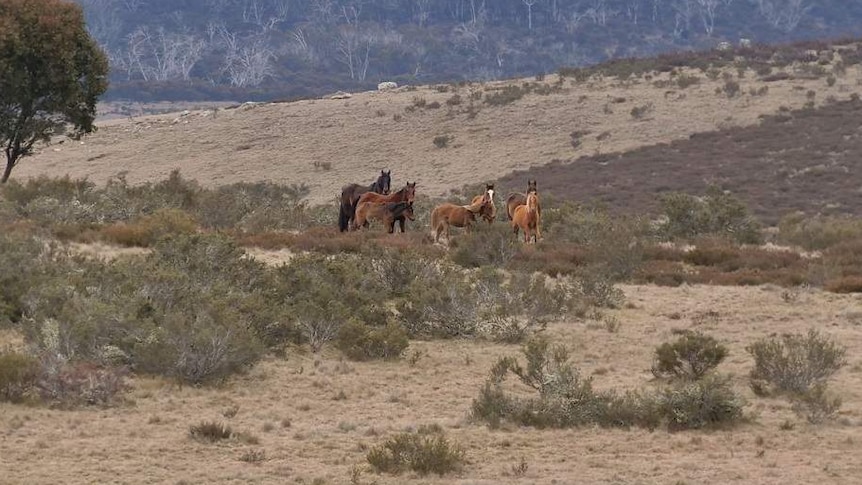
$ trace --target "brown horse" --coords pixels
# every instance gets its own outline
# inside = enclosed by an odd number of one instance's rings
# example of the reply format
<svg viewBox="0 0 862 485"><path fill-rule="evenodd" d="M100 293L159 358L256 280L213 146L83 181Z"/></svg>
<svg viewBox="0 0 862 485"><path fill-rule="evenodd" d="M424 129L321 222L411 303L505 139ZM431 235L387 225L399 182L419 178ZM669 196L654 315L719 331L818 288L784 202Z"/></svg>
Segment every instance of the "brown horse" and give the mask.
<svg viewBox="0 0 862 485"><path fill-rule="evenodd" d="M390 194L380 194L372 192L367 192L361 195L355 207L363 203L369 203L379 205L395 202L405 202L414 203L415 195L416 182L413 183L407 182L406 186L398 191ZM399 216L396 220L398 221L402 233L405 232L405 217ZM354 223L353 227L357 228L354 211Z"/></svg>
<svg viewBox="0 0 862 485"><path fill-rule="evenodd" d="M492 202L489 198L487 191L478 201L471 204L463 206L449 203L445 203L434 208L431 214L431 233L435 243L439 241L441 234L445 232L447 243L450 241L450 226L460 227L465 228L465 231L470 232L477 215L481 216L490 213Z"/></svg>
<svg viewBox="0 0 862 485"><path fill-rule="evenodd" d="M381 171L380 175L376 181L369 186L364 186L357 184L351 184L343 187L339 202L339 228L341 232L347 231L354 217L356 206L361 195L368 192L383 194L389 194L391 182L391 171Z"/></svg>
<svg viewBox="0 0 862 485"><path fill-rule="evenodd" d="M538 207L539 209L539 199L536 192L528 192L526 199L526 204L517 206L514 211L513 217L511 223L516 238L520 228L524 233L524 243L536 242L538 240L539 218Z"/></svg>
<svg viewBox="0 0 862 485"><path fill-rule="evenodd" d="M370 202L362 202L357 205L355 220L356 227L368 227L368 222L372 220L378 220L382 222L390 234L394 233L394 229L395 221L404 218L414 221L413 202L402 201L383 204L377 204Z"/></svg>
<svg viewBox="0 0 862 485"><path fill-rule="evenodd" d="M486 189L484 194L477 195L472 199L471 204L475 204L480 201L485 197L490 201L490 208L482 214L482 218L490 224L494 222L496 217L497 210L495 205L493 201L494 191L494 184L486 184Z"/></svg>
<svg viewBox="0 0 862 485"><path fill-rule="evenodd" d="M533 193L538 194L537 189L537 180L528 180L528 188L526 193L510 193L507 197L506 207L508 219L512 222L516 208L526 204L528 194ZM537 223L536 221L537 238L541 238L541 205L539 204L537 208Z"/></svg>

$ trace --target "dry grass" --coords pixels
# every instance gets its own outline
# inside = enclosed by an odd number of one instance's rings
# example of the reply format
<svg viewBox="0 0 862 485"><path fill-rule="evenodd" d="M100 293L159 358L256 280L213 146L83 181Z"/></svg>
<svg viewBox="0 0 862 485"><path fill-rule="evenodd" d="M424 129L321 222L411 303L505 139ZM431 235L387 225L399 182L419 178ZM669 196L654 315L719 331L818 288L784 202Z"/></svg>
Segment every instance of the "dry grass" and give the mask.
<svg viewBox="0 0 862 485"><path fill-rule="evenodd" d="M855 315L862 314L862 305L856 297L805 290L789 303L778 288L624 286L630 304L612 313L623 325L612 334L579 321L551 325L549 335L572 350L573 362L587 375L594 375L597 389L652 386L649 368L655 346L672 338L674 329L691 328L707 332L726 345L731 353L720 368L734 375L733 386L750 402L745 411L756 419L730 431L668 433L663 431L584 429L563 430L505 429L493 431L464 419L490 368L501 355L518 355L518 346L466 341L411 342L411 348L424 353L419 361L344 363L337 354L310 355L291 351L287 360L271 359L221 388L174 387L160 380L137 379L130 397L135 403L114 409L61 411L0 404L1 455L0 474L10 483L185 481L214 483L243 482L272 483L348 483L355 466L362 470L360 483L606 483L853 483L862 472L862 458L855 452L862 437L862 338ZM773 332L804 332L815 326L848 347L849 363L829 385L845 402L836 421L815 428L796 416L787 400L757 398L747 387L747 374L753 363L743 347ZM372 474L365 463L367 451L398 433L437 423L450 439L464 447L468 462L460 474L443 478ZM288 419L291 425L261 434L255 448L266 449L266 460L251 465L238 459L249 446L239 441L207 446L188 439L189 426L206 421L224 422L237 430L258 430L266 423ZM225 421L224 408L237 405L242 411ZM512 473L516 463L528 463L521 474ZM342 390L347 399L331 399Z"/></svg>

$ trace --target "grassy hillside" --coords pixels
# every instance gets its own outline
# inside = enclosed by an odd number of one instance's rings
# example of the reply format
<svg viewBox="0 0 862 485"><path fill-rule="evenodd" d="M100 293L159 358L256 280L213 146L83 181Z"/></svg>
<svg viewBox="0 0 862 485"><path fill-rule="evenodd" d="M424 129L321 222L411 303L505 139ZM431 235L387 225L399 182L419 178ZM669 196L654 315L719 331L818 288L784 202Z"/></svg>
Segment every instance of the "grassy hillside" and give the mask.
<svg viewBox="0 0 862 485"><path fill-rule="evenodd" d="M437 196L468 185L499 179L514 171L585 157L585 163L555 163L548 168L556 179L561 170L571 170L577 180L586 181L632 178L625 163L603 164L604 156L688 139L694 134L736 127L752 127L769 115L848 100L857 90L862 76L855 44L847 44L835 53L825 45L815 44L793 48L681 57L616 63L541 78L488 83L404 87L392 92L359 92L346 99L326 98L285 103L247 104L230 108L102 121L97 132L80 143L59 141L24 161L12 176L22 178L43 174L87 177L98 183L121 172L133 183L163 179L174 168L208 186L243 181L268 181L309 185L311 203L330 203L346 182L370 183L381 168L393 169L395 187L417 180L420 193ZM549 179L539 183L563 196L583 201L603 193L595 185L578 193L555 188ZM726 170L745 173L746 158L725 157ZM696 163L704 154L689 154L692 170L710 171L710 166ZM649 173L662 171L647 158L636 167ZM804 115L795 113L789 126L805 129ZM643 198L663 187L645 185ZM666 189L688 187L669 179ZM818 55L808 53L809 47L820 47ZM508 177L513 188L524 183ZM633 178L626 191L636 190ZM755 146L733 150L758 150ZM732 133L750 133L747 128Z"/></svg>

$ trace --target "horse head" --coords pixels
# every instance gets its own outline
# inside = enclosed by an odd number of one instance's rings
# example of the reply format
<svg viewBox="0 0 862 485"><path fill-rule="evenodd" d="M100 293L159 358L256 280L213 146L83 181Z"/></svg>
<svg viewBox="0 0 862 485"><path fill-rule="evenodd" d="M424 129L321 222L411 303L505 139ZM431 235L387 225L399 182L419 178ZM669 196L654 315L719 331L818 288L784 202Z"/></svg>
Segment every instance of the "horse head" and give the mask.
<svg viewBox="0 0 862 485"><path fill-rule="evenodd" d="M404 200L412 204L415 198L415 192L416 182L411 183L407 182L405 189Z"/></svg>
<svg viewBox="0 0 862 485"><path fill-rule="evenodd" d="M537 193L534 191L527 194L526 205L529 212L532 213L538 210L538 206L539 202Z"/></svg>
<svg viewBox="0 0 862 485"><path fill-rule="evenodd" d="M406 202L406 206L403 213L404 216L411 221L415 221L415 217L413 207L413 202Z"/></svg>
<svg viewBox="0 0 862 485"><path fill-rule="evenodd" d="M377 192L387 196L390 192L391 186L391 170L387 171L381 170L380 176L378 178L375 183L376 189Z"/></svg>
<svg viewBox="0 0 862 485"><path fill-rule="evenodd" d="M537 181L535 180L528 180L528 188L527 193L537 193Z"/></svg>
<svg viewBox="0 0 862 485"><path fill-rule="evenodd" d="M486 186L485 195L489 202L493 203L494 191L494 184L486 184Z"/></svg>

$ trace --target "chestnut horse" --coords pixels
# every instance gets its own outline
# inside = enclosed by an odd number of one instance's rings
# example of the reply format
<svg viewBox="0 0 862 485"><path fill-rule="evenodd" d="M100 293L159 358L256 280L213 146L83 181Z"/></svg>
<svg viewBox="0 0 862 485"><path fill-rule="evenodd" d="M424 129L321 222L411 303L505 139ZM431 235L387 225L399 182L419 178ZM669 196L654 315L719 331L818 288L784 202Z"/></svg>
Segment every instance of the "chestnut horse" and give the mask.
<svg viewBox="0 0 862 485"><path fill-rule="evenodd" d="M482 218L490 224L494 222L496 217L496 207L493 201L494 191L494 184L486 184L485 193L477 196L473 197L471 204L475 204L480 201L483 197L487 197L490 202L490 208L482 214Z"/></svg>
<svg viewBox="0 0 862 485"><path fill-rule="evenodd" d="M528 188L526 193L510 193L507 197L506 207L508 219L512 222L516 208L526 204L528 194L533 193L538 194L537 189L537 180L528 180ZM541 238L541 205L539 204L537 208L536 234L537 238Z"/></svg>
<svg viewBox="0 0 862 485"><path fill-rule="evenodd" d="M524 243L536 242L538 238L539 216L538 211L539 203L539 199L536 192L528 192L526 199L526 204L517 206L514 211L513 217L511 223L516 238L520 228L524 233Z"/></svg>
<svg viewBox="0 0 862 485"><path fill-rule="evenodd" d="M413 183L407 182L406 186L398 191L390 194L380 194L372 192L367 192L361 195L355 207L358 208L358 204L369 203L379 205L395 202L406 202L413 203L415 196L416 181ZM405 218L403 215L396 218L398 222L402 233L405 232ZM357 228L354 211L354 221L353 228Z"/></svg>
<svg viewBox="0 0 862 485"><path fill-rule="evenodd" d="M354 217L356 206L361 195L367 192L386 194L390 193L391 175L391 171L381 171L380 175L376 181L369 186L364 186L357 184L351 184L343 187L339 203L339 228L341 232L347 231Z"/></svg>
<svg viewBox="0 0 862 485"><path fill-rule="evenodd" d="M404 218L414 221L413 202L408 202L404 201L381 204L377 204L365 201L358 204L355 216L355 225L358 227L367 227L370 220L378 220L382 222L390 234L394 233L394 229L395 221Z"/></svg>
<svg viewBox="0 0 862 485"><path fill-rule="evenodd" d="M450 241L450 226L461 227L470 232L477 215L483 216L490 212L492 203L487 192L478 201L471 204L462 206L450 203L444 203L434 208L431 214L431 233L435 243L439 241L441 234L445 232L447 243Z"/></svg>

